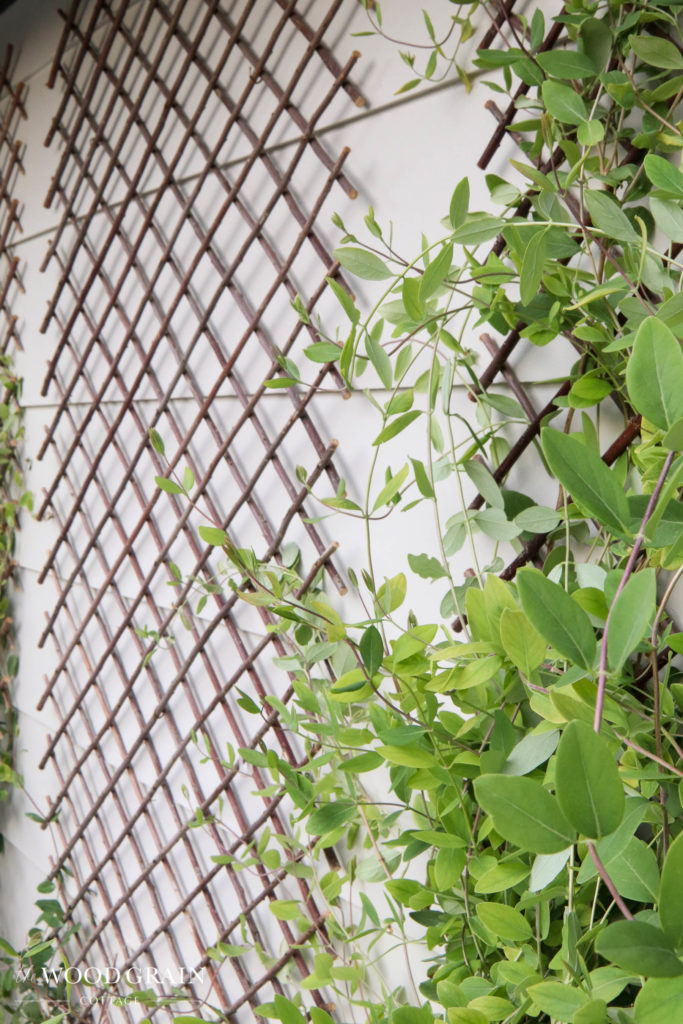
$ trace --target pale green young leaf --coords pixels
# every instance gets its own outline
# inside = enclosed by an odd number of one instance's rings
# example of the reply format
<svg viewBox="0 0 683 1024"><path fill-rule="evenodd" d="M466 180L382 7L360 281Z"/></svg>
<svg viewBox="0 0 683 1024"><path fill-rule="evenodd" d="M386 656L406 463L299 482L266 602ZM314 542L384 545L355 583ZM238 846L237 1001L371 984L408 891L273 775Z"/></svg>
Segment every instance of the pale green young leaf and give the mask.
<svg viewBox="0 0 683 1024"><path fill-rule="evenodd" d="M378 494L372 509L372 513L384 505L389 503L399 492L409 473L409 465L406 463L398 473L391 477Z"/></svg>
<svg viewBox="0 0 683 1024"><path fill-rule="evenodd" d="M369 280L382 280L394 276L382 259L373 253L360 248L352 247L342 247L335 250L333 255L341 265L356 277Z"/></svg>
<svg viewBox="0 0 683 1024"><path fill-rule="evenodd" d="M523 609L535 628L563 657L588 670L592 669L596 655L596 641L594 632L587 615L560 586L549 580L537 569L525 568L517 574L517 585Z"/></svg>
<svg viewBox="0 0 683 1024"><path fill-rule="evenodd" d="M657 978L648 980L637 995L634 1006L634 1019L637 1024L661 1024L667 1022L674 1024L683 1004L683 977L661 979Z"/></svg>
<svg viewBox="0 0 683 1024"><path fill-rule="evenodd" d="M336 297L350 321L354 324L358 323L360 318L360 312L355 305L353 298L342 285L331 277L327 277L326 281Z"/></svg>
<svg viewBox="0 0 683 1024"><path fill-rule="evenodd" d="M609 619L607 643L608 665L614 671L618 671L646 634L649 624L655 613L656 607L656 584L655 569L646 568L631 576L612 608Z"/></svg>
<svg viewBox="0 0 683 1024"><path fill-rule="evenodd" d="M590 839L599 839L616 830L623 818L625 806L624 788L618 774L617 765L604 740L583 721L573 720L564 730L556 755L555 782L557 799L565 815L578 832Z"/></svg>
<svg viewBox="0 0 683 1024"><path fill-rule="evenodd" d="M218 528L200 525L198 531L201 538L206 543L212 546L225 546L229 541L228 535L225 531Z"/></svg>
<svg viewBox="0 0 683 1024"><path fill-rule="evenodd" d="M167 493L176 495L184 493L183 488L176 482L165 477L155 476L154 478L157 485L161 490Z"/></svg>
<svg viewBox="0 0 683 1024"><path fill-rule="evenodd" d="M558 803L540 783L530 778L491 774L480 776L474 783L476 798L486 813L491 816L495 829L506 839L522 849L535 853L556 853L568 847L575 841L576 833L562 812Z"/></svg>
<svg viewBox="0 0 683 1024"><path fill-rule="evenodd" d="M500 620L500 638L505 653L513 663L527 679L541 664L545 656L547 646L547 642L537 631L522 611L505 608L502 613Z"/></svg>
<svg viewBox="0 0 683 1024"><path fill-rule="evenodd" d="M303 1015L293 1003L282 995L276 994L274 998L275 1014L277 1019L284 1024L305 1024L305 1019Z"/></svg>
<svg viewBox="0 0 683 1024"><path fill-rule="evenodd" d="M532 938L532 929L525 917L512 907L499 903L483 902L477 905L476 913L485 926L493 935L512 942L523 942Z"/></svg>

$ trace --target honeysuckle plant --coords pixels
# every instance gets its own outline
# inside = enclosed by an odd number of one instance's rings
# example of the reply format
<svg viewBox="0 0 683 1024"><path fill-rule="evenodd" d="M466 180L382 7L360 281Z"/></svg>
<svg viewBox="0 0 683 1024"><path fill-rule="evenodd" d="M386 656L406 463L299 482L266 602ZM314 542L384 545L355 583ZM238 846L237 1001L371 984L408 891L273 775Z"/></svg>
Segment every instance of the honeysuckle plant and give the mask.
<svg viewBox="0 0 683 1024"><path fill-rule="evenodd" d="M333 496L311 487L324 512L352 517L368 540L366 565L347 568L352 593L347 605L326 594L323 576L291 557L264 563L216 524L198 527L204 541L224 550L224 586L267 613L287 652L276 664L291 680L291 700L240 698L242 709L256 716L275 710L305 756L297 769L270 749L228 751L228 770L256 765L289 800L291 832L285 837L264 830L242 857L216 858L234 871L255 863L305 879L328 915L313 935L307 905L298 898L273 900L270 910L306 938L311 970L291 999L278 995L258 1012L286 1024L356 1020L384 1024L567 1022L574 1024L658 1024L679 1019L683 1002L683 878L680 630L669 605L683 571L683 297L681 293L683 40L676 3L590 3L574 0L551 17L538 9L510 24L509 47L479 51L476 63L517 109L509 179L487 175L492 208L472 211L468 180L457 182L439 234L410 256L399 254L373 210L351 231L336 217L342 237L336 256L348 283L329 278L340 307L338 330L321 323L305 355L314 363L336 362L346 390L365 392L378 417L369 479L344 481ZM485 333L576 353L568 378L548 381L556 394L529 427L523 393L485 389L477 376L476 338ZM374 571L385 517L405 517L405 562L384 578ZM547 482L544 503L512 487L507 476L521 446ZM306 387L306 362L283 356L269 387ZM440 590L439 612L425 616L411 596L417 576ZM337 1009L308 1006L310 989L326 990ZM167 477L158 484L202 503L187 483ZM377 289L362 305L352 293L354 276ZM245 951L219 942L210 952L218 959ZM467 416L454 399L456 385L473 400ZM432 538L410 526L428 510ZM297 300L298 315L310 325L311 313Z"/></svg>

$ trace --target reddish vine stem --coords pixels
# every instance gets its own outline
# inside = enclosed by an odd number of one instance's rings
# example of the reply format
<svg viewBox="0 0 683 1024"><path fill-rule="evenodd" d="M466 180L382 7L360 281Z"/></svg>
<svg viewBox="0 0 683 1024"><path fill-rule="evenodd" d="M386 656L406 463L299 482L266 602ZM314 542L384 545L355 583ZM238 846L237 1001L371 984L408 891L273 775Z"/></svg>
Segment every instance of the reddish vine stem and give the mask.
<svg viewBox="0 0 683 1024"><path fill-rule="evenodd" d="M673 460L675 452L671 451L667 456L655 487L650 497L634 544L623 574L609 609L601 641L597 692L593 727L595 732L600 733L604 705L607 671L608 630L613 610L618 599L632 574L645 538L645 529L653 513Z"/></svg>
<svg viewBox="0 0 683 1024"><path fill-rule="evenodd" d="M588 841L587 846L601 879L609 891L616 905L626 919L633 920L633 916L620 895L602 862L592 841Z"/></svg>

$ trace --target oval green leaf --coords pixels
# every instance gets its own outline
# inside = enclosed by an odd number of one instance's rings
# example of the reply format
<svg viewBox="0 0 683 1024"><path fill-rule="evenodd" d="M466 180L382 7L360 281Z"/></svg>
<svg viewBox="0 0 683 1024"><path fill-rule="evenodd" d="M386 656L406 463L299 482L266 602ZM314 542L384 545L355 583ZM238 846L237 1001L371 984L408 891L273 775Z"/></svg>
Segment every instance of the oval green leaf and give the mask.
<svg viewBox="0 0 683 1024"><path fill-rule="evenodd" d="M637 975L649 977L676 977L683 974L683 962L677 957L669 939L662 930L637 919L616 922L605 929L597 938L596 949L599 954L618 966Z"/></svg>
<svg viewBox="0 0 683 1024"><path fill-rule="evenodd" d="M683 946L683 832L673 842L666 857L662 871L659 894L659 912L662 929L675 946Z"/></svg>
<svg viewBox="0 0 683 1024"><path fill-rule="evenodd" d="M556 795L562 811L578 832L591 839L599 839L616 830L623 818L625 807L624 789L618 774L616 763L604 740L583 721L576 720L569 723L564 731L558 747L556 758Z"/></svg>
<svg viewBox="0 0 683 1024"><path fill-rule="evenodd" d="M523 609L537 631L564 657L587 670L591 670L596 656L596 641L594 632L587 615L560 586L547 579L539 570L524 567L517 575L517 586Z"/></svg>
<svg viewBox="0 0 683 1024"><path fill-rule="evenodd" d="M536 853L556 853L571 845L577 836L562 812L558 803L539 782L528 778L492 774L480 776L474 783L476 797L485 812L491 816L495 829L506 839L523 849Z"/></svg>
<svg viewBox="0 0 683 1024"><path fill-rule="evenodd" d="M573 435L567 435L551 428L544 428L541 432L542 447L550 469L580 508L603 525L619 532L629 532L630 513L627 499L616 477L597 453Z"/></svg>

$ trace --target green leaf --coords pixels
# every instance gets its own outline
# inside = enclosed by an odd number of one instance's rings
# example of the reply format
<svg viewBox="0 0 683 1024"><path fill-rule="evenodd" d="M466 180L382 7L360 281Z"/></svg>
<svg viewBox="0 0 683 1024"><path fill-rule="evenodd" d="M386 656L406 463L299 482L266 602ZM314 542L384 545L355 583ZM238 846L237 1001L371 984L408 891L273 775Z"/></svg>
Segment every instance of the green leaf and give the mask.
<svg viewBox="0 0 683 1024"><path fill-rule="evenodd" d="M407 590L407 581L404 573L399 573L381 585L377 592L376 598L379 608L387 612L392 612L398 608L403 602L405 598Z"/></svg>
<svg viewBox="0 0 683 1024"><path fill-rule="evenodd" d="M323 836L347 823L356 814L356 804L342 800L338 800L320 806L311 814L306 823L306 831L310 834Z"/></svg>
<svg viewBox="0 0 683 1024"><path fill-rule="evenodd" d="M598 953L618 966L637 975L648 977L675 977L683 974L683 964L676 955L672 943L661 929L635 919L615 922L600 933L596 941L596 949Z"/></svg>
<svg viewBox="0 0 683 1024"><path fill-rule="evenodd" d="M546 108L553 118L564 124L578 125L589 120L584 100L569 86L553 81L545 81L541 88L543 100Z"/></svg>
<svg viewBox="0 0 683 1024"><path fill-rule="evenodd" d="M551 531L558 525L561 520L561 516L556 510L544 506L532 505L518 513L514 518L514 523L524 531L529 531L535 533L546 533Z"/></svg>
<svg viewBox="0 0 683 1024"><path fill-rule="evenodd" d="M163 440L159 432L152 428L147 432L149 433L150 441L155 452L163 456L165 455L165 448Z"/></svg>
<svg viewBox="0 0 683 1024"><path fill-rule="evenodd" d="M525 567L517 574L517 585L523 609L535 628L563 657L588 670L592 669L596 654L596 641L593 629L587 615L558 584L553 583L537 570Z"/></svg>
<svg viewBox="0 0 683 1024"><path fill-rule="evenodd" d="M634 53L652 67L675 70L683 69L683 57L674 43L666 39L644 35L639 36L631 35L629 39L629 44Z"/></svg>
<svg viewBox="0 0 683 1024"><path fill-rule="evenodd" d="M683 977L662 979L656 978L646 982L636 998L634 1006L634 1019L637 1024L662 1024L666 1022L674 1024L683 1004Z"/></svg>
<svg viewBox="0 0 683 1024"><path fill-rule="evenodd" d="M581 720L573 720L564 730L556 755L555 778L556 795L563 812L578 832L591 839L599 839L615 830L622 821L625 808L625 796L615 760L603 739Z"/></svg>
<svg viewBox="0 0 683 1024"><path fill-rule="evenodd" d="M649 904L656 903L660 880L659 871L655 854L642 840L632 836L622 852L607 862L606 867L620 894L625 898Z"/></svg>
<svg viewBox="0 0 683 1024"><path fill-rule="evenodd" d="M483 213L470 213L464 223L454 231L453 240L459 244L470 245L477 245L493 238L505 227L505 221Z"/></svg>
<svg viewBox="0 0 683 1024"><path fill-rule="evenodd" d="M415 479L419 492L423 497L430 498L434 498L434 491L426 469L423 463L416 459L410 458L413 468Z"/></svg>
<svg viewBox="0 0 683 1024"><path fill-rule="evenodd" d="M366 352L382 383L387 390L391 389L393 378L391 361L378 340L373 333L368 332L365 336L365 346Z"/></svg>
<svg viewBox="0 0 683 1024"><path fill-rule="evenodd" d="M449 1024L488 1024L488 1019L480 1010L469 1007L451 1007L448 1011L448 1018Z"/></svg>
<svg viewBox="0 0 683 1024"><path fill-rule="evenodd" d="M525 775L540 765L545 763L556 750L560 736L558 730L552 730L540 733L529 733L510 751L502 767L502 774L518 776ZM507 610L501 619L501 623L507 614Z"/></svg>
<svg viewBox="0 0 683 1024"><path fill-rule="evenodd" d="M666 237L676 242L683 242L683 212L678 202L665 200L652 196L650 200L651 211L657 225Z"/></svg>
<svg viewBox="0 0 683 1024"><path fill-rule="evenodd" d="M371 625L364 632L359 642L359 650L365 667L370 677L374 676L381 666L384 655L384 647L381 635L376 627Z"/></svg>
<svg viewBox="0 0 683 1024"><path fill-rule="evenodd" d="M538 1008L557 1021L568 1022L573 1020L576 1013L587 1001L587 995L580 990L564 984L558 981L544 981L528 987L527 993Z"/></svg>
<svg viewBox="0 0 683 1024"><path fill-rule="evenodd" d="M683 174L680 169L674 166L663 157L650 153L644 159L644 167L648 177L653 185L665 191L683 196Z"/></svg>
<svg viewBox="0 0 683 1024"><path fill-rule="evenodd" d="M441 287L450 270L453 256L453 244L447 244L435 258L430 262L420 280L419 287L419 302L424 303Z"/></svg>
<svg viewBox="0 0 683 1024"><path fill-rule="evenodd" d="M416 278L406 278L403 282L401 293L403 305L408 316L414 323L421 323L426 314L426 309L422 302L420 294L420 280Z"/></svg>
<svg viewBox="0 0 683 1024"><path fill-rule="evenodd" d="M342 247L334 251L333 255L342 266L355 276L367 280L383 280L394 276L385 263L375 254L360 248L352 247Z"/></svg>
<svg viewBox="0 0 683 1024"><path fill-rule="evenodd" d="M445 577L447 574L443 564L437 558L423 554L418 555L408 554L408 563L412 571L422 578L429 579L439 579Z"/></svg>
<svg viewBox="0 0 683 1024"><path fill-rule="evenodd" d="M374 447L391 439L401 432L421 414L420 410L412 410L395 418L381 430L372 443Z"/></svg>
<svg viewBox="0 0 683 1024"><path fill-rule="evenodd" d="M591 119L588 122L580 124L577 129L577 138L580 144L584 146L594 146L601 142L605 136L605 131L604 126L600 120Z"/></svg>
<svg viewBox="0 0 683 1024"><path fill-rule="evenodd" d="M492 818L495 829L505 838L522 849L537 853L555 853L568 847L575 841L576 834L562 812L557 802L539 782L528 778L492 774L480 776L474 783L476 797L481 806Z"/></svg>
<svg viewBox="0 0 683 1024"><path fill-rule="evenodd" d="M573 80L594 77L596 73L596 69L591 59L583 53L570 50L556 50L537 54L534 59L549 74L558 78Z"/></svg>
<svg viewBox="0 0 683 1024"><path fill-rule="evenodd" d="M523 254L520 276L520 297L523 305L529 305L535 297L539 289L547 256L547 228L533 234Z"/></svg>
<svg viewBox="0 0 683 1024"><path fill-rule="evenodd" d="M463 223L467 215L470 196L469 178L465 177L459 182L454 191L450 203L449 216L450 224L454 230L460 227Z"/></svg>
<svg viewBox="0 0 683 1024"><path fill-rule="evenodd" d="M327 342L323 341L314 343L304 349L304 353L309 360L316 363L324 364L338 360L341 354L341 348L337 345L331 342Z"/></svg>
<svg viewBox="0 0 683 1024"><path fill-rule="evenodd" d="M426 749L421 748L415 745L409 746L400 746L385 745L377 747L377 752L381 754L384 758L392 763L405 767L419 768L426 767L432 767L438 764L433 754Z"/></svg>
<svg viewBox="0 0 683 1024"><path fill-rule="evenodd" d="M230 542L227 533L223 530L217 528L200 525L198 529L199 535L206 543L212 546L223 546Z"/></svg>
<svg viewBox="0 0 683 1024"><path fill-rule="evenodd" d="M659 893L659 911L660 921L663 931L675 946L683 946L683 832L674 841L670 847L666 857L662 871Z"/></svg>
<svg viewBox="0 0 683 1024"><path fill-rule="evenodd" d="M585 190L584 195L584 200L594 226L604 232L610 237L618 241L634 243L640 241L639 237L628 218L613 198L605 192L592 190Z"/></svg>
<svg viewBox="0 0 683 1024"><path fill-rule="evenodd" d="M275 1016L284 1024L307 1024L303 1015L292 1002L281 995L277 994L274 997Z"/></svg>
<svg viewBox="0 0 683 1024"><path fill-rule="evenodd" d="M270 912L279 920L293 920L301 914L301 909L297 900L274 900L269 903Z"/></svg>
<svg viewBox="0 0 683 1024"><path fill-rule="evenodd" d="M538 668L544 659L547 647L547 642L536 630L523 612L507 608L502 611L500 622L500 637L505 653L524 676L528 679L534 670Z"/></svg>
<svg viewBox="0 0 683 1024"><path fill-rule="evenodd" d="M645 635L656 610L656 584L655 569L647 568L632 575L612 608L609 618L607 648L609 667L614 671L619 671L629 655L633 652Z"/></svg>
<svg viewBox="0 0 683 1024"><path fill-rule="evenodd" d="M568 435L551 428L544 428L541 432L541 442L549 467L576 504L585 512L605 526L619 532L629 533L630 515L628 501L617 478L610 470L597 453L584 444L574 435Z"/></svg>
<svg viewBox="0 0 683 1024"><path fill-rule="evenodd" d="M360 312L356 307L353 298L342 285L331 277L327 277L326 280L329 286L335 295L350 321L354 324L358 323L360 316Z"/></svg>
<svg viewBox="0 0 683 1024"><path fill-rule="evenodd" d="M573 1024L603 1024L607 1021L605 1001L600 999L591 999L578 1010L572 1019Z"/></svg>
<svg viewBox="0 0 683 1024"><path fill-rule="evenodd" d="M159 476L155 476L154 479L158 487L163 491L170 494L183 494L184 492L182 487L174 481L164 477Z"/></svg>
<svg viewBox="0 0 683 1024"><path fill-rule="evenodd" d="M655 317L649 317L643 321L638 330L626 372L626 380L630 398L635 408L655 426L666 430L683 417L683 355L680 344L668 327Z"/></svg>
<svg viewBox="0 0 683 1024"><path fill-rule="evenodd" d="M409 466L407 463L399 472L390 478L381 490L376 499L372 509L373 513L382 506L389 503L396 496L407 477L409 472Z"/></svg>
<svg viewBox="0 0 683 1024"><path fill-rule="evenodd" d="M499 903L479 903L476 909L477 915L483 923L485 927L497 937L514 942L523 942L531 938L533 933L528 921L520 912L509 906Z"/></svg>
<svg viewBox="0 0 683 1024"><path fill-rule="evenodd" d="M494 508L504 509L505 503L503 495L493 476L485 465L474 459L470 459L464 463L465 471L487 504Z"/></svg>

